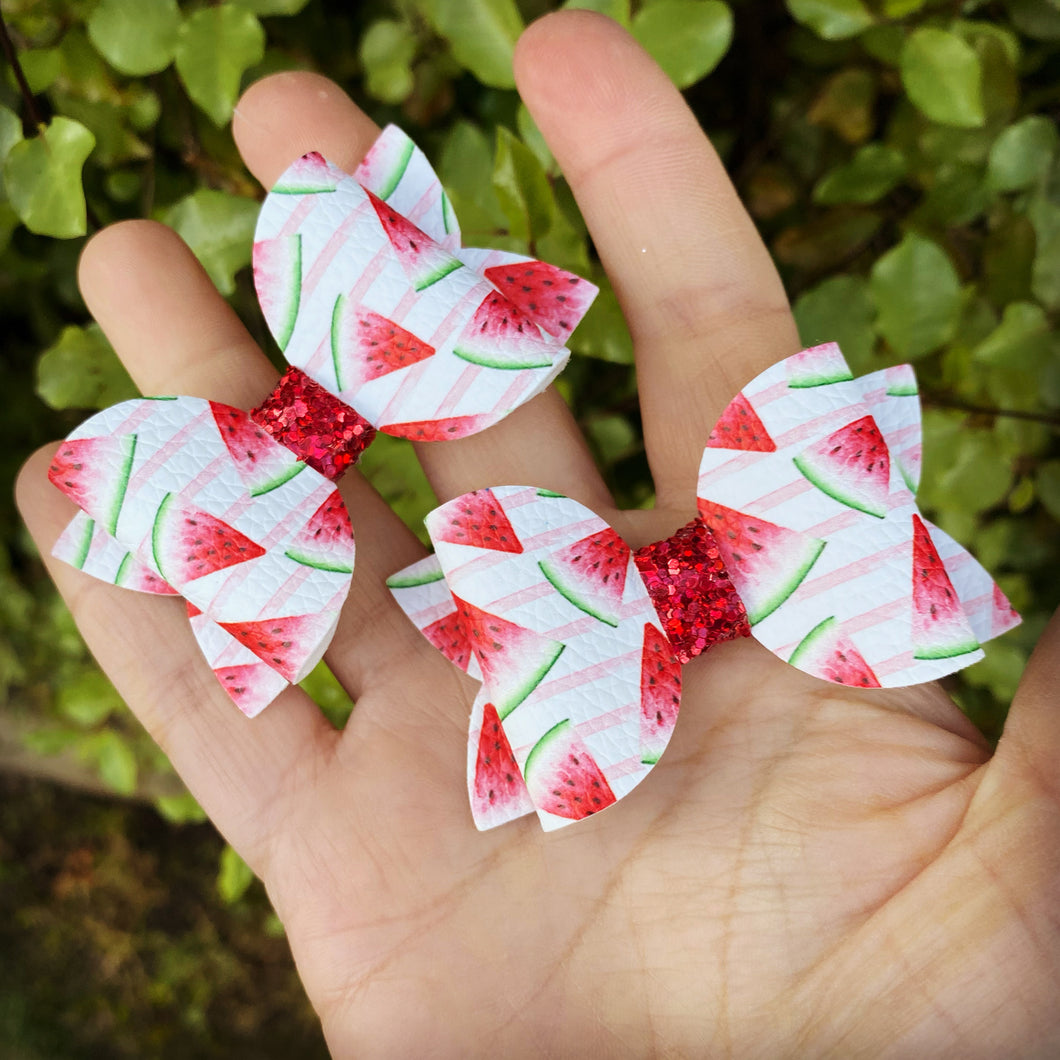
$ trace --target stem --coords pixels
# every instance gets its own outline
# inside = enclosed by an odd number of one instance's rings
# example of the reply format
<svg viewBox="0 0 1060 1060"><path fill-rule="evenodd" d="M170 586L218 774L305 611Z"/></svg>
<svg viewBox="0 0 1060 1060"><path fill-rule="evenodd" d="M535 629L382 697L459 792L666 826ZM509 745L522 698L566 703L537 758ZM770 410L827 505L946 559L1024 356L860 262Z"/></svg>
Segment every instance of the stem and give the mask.
<svg viewBox="0 0 1060 1060"><path fill-rule="evenodd" d="M0 12L0 47L12 68L27 112L35 127L39 128L44 125L44 120L39 110L19 60L17 51L11 39L1 9Z"/></svg>
<svg viewBox="0 0 1060 1060"><path fill-rule="evenodd" d="M946 397L929 394L922 394L923 405L930 407L948 408L972 413L976 413L999 417L1005 417L1037 422L1055 429L1060 429L1060 416L1047 414L1005 409L975 405Z"/></svg>

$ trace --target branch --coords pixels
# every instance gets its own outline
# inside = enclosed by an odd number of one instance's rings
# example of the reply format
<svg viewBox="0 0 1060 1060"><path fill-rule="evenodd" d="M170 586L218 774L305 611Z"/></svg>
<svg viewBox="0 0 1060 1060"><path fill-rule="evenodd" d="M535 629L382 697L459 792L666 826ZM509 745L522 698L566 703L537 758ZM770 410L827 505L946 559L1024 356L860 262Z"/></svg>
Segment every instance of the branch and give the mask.
<svg viewBox="0 0 1060 1060"><path fill-rule="evenodd" d="M1 9L0 11L0 46L14 73L27 112L35 127L39 128L45 124L27 80L18 57L17 51L11 39Z"/></svg>
<svg viewBox="0 0 1060 1060"><path fill-rule="evenodd" d="M1060 429L1060 415L1054 415L1017 410L980 406L943 396L925 393L921 395L923 404L928 407L946 408L998 417L1006 417L1040 423L1051 428Z"/></svg>

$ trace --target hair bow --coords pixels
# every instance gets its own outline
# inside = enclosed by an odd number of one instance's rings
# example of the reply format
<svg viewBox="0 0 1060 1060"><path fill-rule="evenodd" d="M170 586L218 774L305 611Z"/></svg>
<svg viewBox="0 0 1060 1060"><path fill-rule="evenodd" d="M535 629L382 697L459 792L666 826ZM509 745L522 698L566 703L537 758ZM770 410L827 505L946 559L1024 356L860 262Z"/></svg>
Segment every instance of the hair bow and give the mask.
<svg viewBox="0 0 1060 1060"><path fill-rule="evenodd" d="M188 396L127 400L92 417L66 438L53 461L48 477L82 509L60 537L53 554L98 578L141 592L184 596L195 637L218 679L238 707L251 717L315 665L331 640L355 564L352 524L334 483L380 431L425 442L458 438L483 430L538 393L561 371L570 355L563 342L591 304L596 287L546 263L503 251L464 248L447 195L423 154L402 131L390 125L351 177L313 152L293 163L270 192L259 215L253 254L255 286L267 324L291 367L268 398L251 412Z"/></svg>
<svg viewBox="0 0 1060 1060"><path fill-rule="evenodd" d="M633 551L608 525L575 500L532 486L504 486L470 492L434 510L425 520L436 553L387 580L399 605L443 655L483 683L472 709L468 749L468 786L474 819L482 830L534 811L547 831L582 819L614 803L644 779L669 743L680 705L681 665L719 641L750 635L797 669L827 681L866 688L893 687L933 680L981 659L980 644L1020 621L1000 589L971 554L919 514L914 495L920 471L920 411L914 374L907 364L854 379L836 344L797 353L760 374L729 404L707 441L698 477L698 517L666 540Z"/></svg>

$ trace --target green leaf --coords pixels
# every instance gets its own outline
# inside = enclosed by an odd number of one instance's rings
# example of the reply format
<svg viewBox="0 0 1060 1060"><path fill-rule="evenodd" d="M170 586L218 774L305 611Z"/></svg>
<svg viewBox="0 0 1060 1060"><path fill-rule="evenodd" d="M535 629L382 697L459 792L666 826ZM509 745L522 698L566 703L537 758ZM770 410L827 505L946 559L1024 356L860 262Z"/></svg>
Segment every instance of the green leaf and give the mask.
<svg viewBox="0 0 1060 1060"><path fill-rule="evenodd" d="M226 845L221 852L216 886L220 896L226 904L233 904L243 896L255 878L253 872L231 846Z"/></svg>
<svg viewBox="0 0 1060 1060"><path fill-rule="evenodd" d="M1027 36L1037 40L1052 41L1060 40L1060 9L1053 0L1006 0L1006 6L1010 17L1018 30Z"/></svg>
<svg viewBox="0 0 1060 1060"><path fill-rule="evenodd" d="M53 85L61 74L61 58L57 48L44 48L21 52L19 57L21 66L31 92L35 95L41 94ZM12 75L11 80L13 84L17 84Z"/></svg>
<svg viewBox="0 0 1060 1060"><path fill-rule="evenodd" d="M1017 302L1005 306L1002 322L974 349L974 359L984 364L1015 369L1028 369L1034 367L1048 351L1050 332L1049 321L1043 309L1035 303Z"/></svg>
<svg viewBox="0 0 1060 1060"><path fill-rule="evenodd" d="M850 144L863 143L872 134L874 118L873 114L876 97L876 80L869 71L858 69L845 69L830 78L809 111L809 121L829 127Z"/></svg>
<svg viewBox="0 0 1060 1060"><path fill-rule="evenodd" d="M1051 460L1042 463L1038 469L1035 480L1037 495L1046 509L1056 520L1060 521L1060 460Z"/></svg>
<svg viewBox="0 0 1060 1060"><path fill-rule="evenodd" d="M915 233L908 233L900 244L881 257L872 268L870 289L878 311L878 328L891 347L903 358L916 359L936 349L950 339L958 323L961 305L960 281L948 257L937 244Z"/></svg>
<svg viewBox="0 0 1060 1060"><path fill-rule="evenodd" d="M941 124L964 128L976 128L985 123L982 94L982 72L979 58L974 49L954 34L932 27L923 27L914 31L906 42L901 54L901 78L910 99L928 118Z"/></svg>
<svg viewBox="0 0 1060 1060"><path fill-rule="evenodd" d="M540 162L531 150L502 126L497 127L497 146L493 169L493 185L508 222L509 229L512 235L527 241L539 239L548 233L552 225L555 208L555 202L547 176Z"/></svg>
<svg viewBox="0 0 1060 1060"><path fill-rule="evenodd" d="M155 808L164 819L175 824L191 824L204 822L207 818L205 812L191 794L186 792L177 795L157 797L154 802Z"/></svg>
<svg viewBox="0 0 1060 1060"><path fill-rule="evenodd" d="M615 363L632 364L634 360L632 340L616 297L605 277L597 277L593 280L600 286L600 291L582 322L568 341L573 353Z"/></svg>
<svg viewBox="0 0 1060 1060"><path fill-rule="evenodd" d="M160 71L173 62L181 20L181 16L176 0L102 0L88 19L87 30L92 43L114 68L127 75L140 76Z"/></svg>
<svg viewBox="0 0 1060 1060"><path fill-rule="evenodd" d="M484 84L497 88L514 88L515 84L512 69L512 57L515 43L523 29L523 21L513 0L433 0L433 19L437 30L449 43L454 59Z"/></svg>
<svg viewBox="0 0 1060 1060"><path fill-rule="evenodd" d="M259 207L251 200L213 189L199 189L174 205L163 216L163 221L173 227L190 247L222 294L231 295L235 289L235 273L250 264L254 231Z"/></svg>
<svg viewBox="0 0 1060 1060"><path fill-rule="evenodd" d="M809 347L831 341L837 342L856 372L869 369L876 338L874 323L876 312L865 279L857 276L836 276L828 279L799 296L793 308L794 315L803 347Z"/></svg>
<svg viewBox="0 0 1060 1060"><path fill-rule="evenodd" d="M22 125L21 121L15 113L8 108L0 105L0 164L2 164L13 146L23 140Z"/></svg>
<svg viewBox="0 0 1060 1060"><path fill-rule="evenodd" d="M1031 115L1004 130L995 142L989 156L988 175L993 188L1007 192L1021 190L1037 183L1048 173L1060 137L1053 122L1041 115Z"/></svg>
<svg viewBox="0 0 1060 1060"><path fill-rule="evenodd" d="M568 0L563 5L563 9L584 10L591 10L607 16L628 29L630 22L630 0Z"/></svg>
<svg viewBox="0 0 1060 1060"><path fill-rule="evenodd" d="M1036 254L1036 237L1033 225L1027 217L1010 209L1007 204L1001 203L990 220L990 227L982 248L982 268L985 291L997 306L1002 306L1012 301L1027 300L1031 294L1034 261Z"/></svg>
<svg viewBox="0 0 1060 1060"><path fill-rule="evenodd" d="M66 681L57 693L56 702L59 711L65 718L81 728L90 729L97 726L113 713L122 707L123 702L108 679L95 666L85 670L73 680Z"/></svg>
<svg viewBox="0 0 1060 1060"><path fill-rule="evenodd" d="M1003 703L1010 703L1016 692L1026 666L1027 652L1017 645L1005 640L989 642L983 645L985 657L967 671L964 676L970 684L987 688Z"/></svg>
<svg viewBox="0 0 1060 1060"><path fill-rule="evenodd" d="M123 795L132 795L136 790L138 771L136 758L124 735L115 730L104 730L95 734L86 748L95 760L101 778L105 784L116 792Z"/></svg>
<svg viewBox="0 0 1060 1060"><path fill-rule="evenodd" d="M92 322L84 327L73 325L65 327L56 342L41 354L37 368L37 394L51 407L57 409L77 408L100 409L138 395L137 389L98 325Z"/></svg>
<svg viewBox="0 0 1060 1060"><path fill-rule="evenodd" d="M787 5L794 18L810 28L819 36L827 40L845 39L857 35L873 24L873 17L861 0L787 0Z"/></svg>
<svg viewBox="0 0 1060 1060"><path fill-rule="evenodd" d="M734 16L728 6L720 0L655 0L639 10L632 20L632 33L679 88L687 88L711 72L726 53L732 41Z"/></svg>
<svg viewBox="0 0 1060 1060"><path fill-rule="evenodd" d="M11 147L4 165L4 182L10 202L23 223L34 233L62 238L72 238L86 234L86 205L81 183L81 169L96 143L93 134L80 123L58 115L37 137L19 142Z"/></svg>
<svg viewBox="0 0 1060 1060"><path fill-rule="evenodd" d="M229 121L239 92L241 80L246 70L261 61L264 55L265 35L260 23L252 13L231 3L197 10L182 25L176 50L176 68L192 100L220 127Z"/></svg>
<svg viewBox="0 0 1060 1060"><path fill-rule="evenodd" d="M1032 293L1048 309L1060 309L1060 208L1043 195L1035 198L1029 204L1027 214L1035 233L1036 250L1032 270Z"/></svg>
<svg viewBox="0 0 1060 1060"><path fill-rule="evenodd" d="M288 15L295 15L301 12L307 5L310 0L234 0L235 4L259 16Z"/></svg>
<svg viewBox="0 0 1060 1060"><path fill-rule="evenodd" d="M896 149L880 143L870 143L861 148L849 162L831 171L814 188L813 197L816 202L824 204L836 204L849 202L867 204L877 201L900 184L908 171L904 155Z"/></svg>
<svg viewBox="0 0 1060 1060"><path fill-rule="evenodd" d="M407 24L389 19L379 19L370 25L361 40L360 49L360 59L366 71L366 90L375 98L387 103L399 103L405 100L413 89L414 79L410 64L417 49L417 39Z"/></svg>
<svg viewBox="0 0 1060 1060"><path fill-rule="evenodd" d="M1010 462L999 454L993 432L988 430L971 429L958 418L956 435L946 444L939 444L935 438L928 439L925 420L925 462L919 495L926 507L960 515L975 516L1000 503L1005 497L1012 483L1013 473Z"/></svg>
<svg viewBox="0 0 1060 1060"><path fill-rule="evenodd" d="M534 153L547 173L551 175L558 175L559 171L557 163L543 136L526 106L520 102L516 117L516 125L520 138Z"/></svg>

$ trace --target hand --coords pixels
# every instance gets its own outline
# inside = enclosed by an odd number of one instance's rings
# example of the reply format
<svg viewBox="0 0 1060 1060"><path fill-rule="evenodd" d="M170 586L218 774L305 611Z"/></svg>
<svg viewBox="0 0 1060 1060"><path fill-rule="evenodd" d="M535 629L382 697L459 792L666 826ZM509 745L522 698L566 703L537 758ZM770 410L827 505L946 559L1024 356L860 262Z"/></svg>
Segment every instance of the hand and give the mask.
<svg viewBox="0 0 1060 1060"><path fill-rule="evenodd" d="M358 704L345 732L334 732L302 691L292 688L252 724L234 710L200 656L179 603L122 592L54 562L51 569L95 655L214 821L265 882L336 1056L511 1055L1044 1055L1060 1049L1056 986L1060 965L1060 717L1055 710L1060 624L1054 620L1031 662L996 755L937 686L860 693L804 677L749 640L722 645L686 668L682 714L670 748L653 775L615 809L549 836L531 818L482 835L473 829L464 786L466 726L474 685L437 654L389 601L383 578L422 555L421 547L362 479L351 473L342 486L359 541L355 582L327 661ZM617 513L563 402L550 391L481 436L421 449L421 459L440 500L489 484L526 482L564 491L594 508L636 546L666 536L693 516L697 458L718 412L747 379L800 346L787 302L768 255L716 157L677 92L631 39L606 19L580 12L548 16L525 33L515 58L520 91L568 177L623 306L636 344L645 436L659 500L655 512ZM105 230L87 246L80 271L84 298L144 392L206 396L248 409L270 390L276 373L176 235L158 224L131 221ZM267 78L239 103L234 132L249 168L266 187L300 154L314 148L351 171L377 134L372 122L331 83L302 72ZM45 478L48 454L37 454L19 482L23 514L46 555L72 511Z"/></svg>

